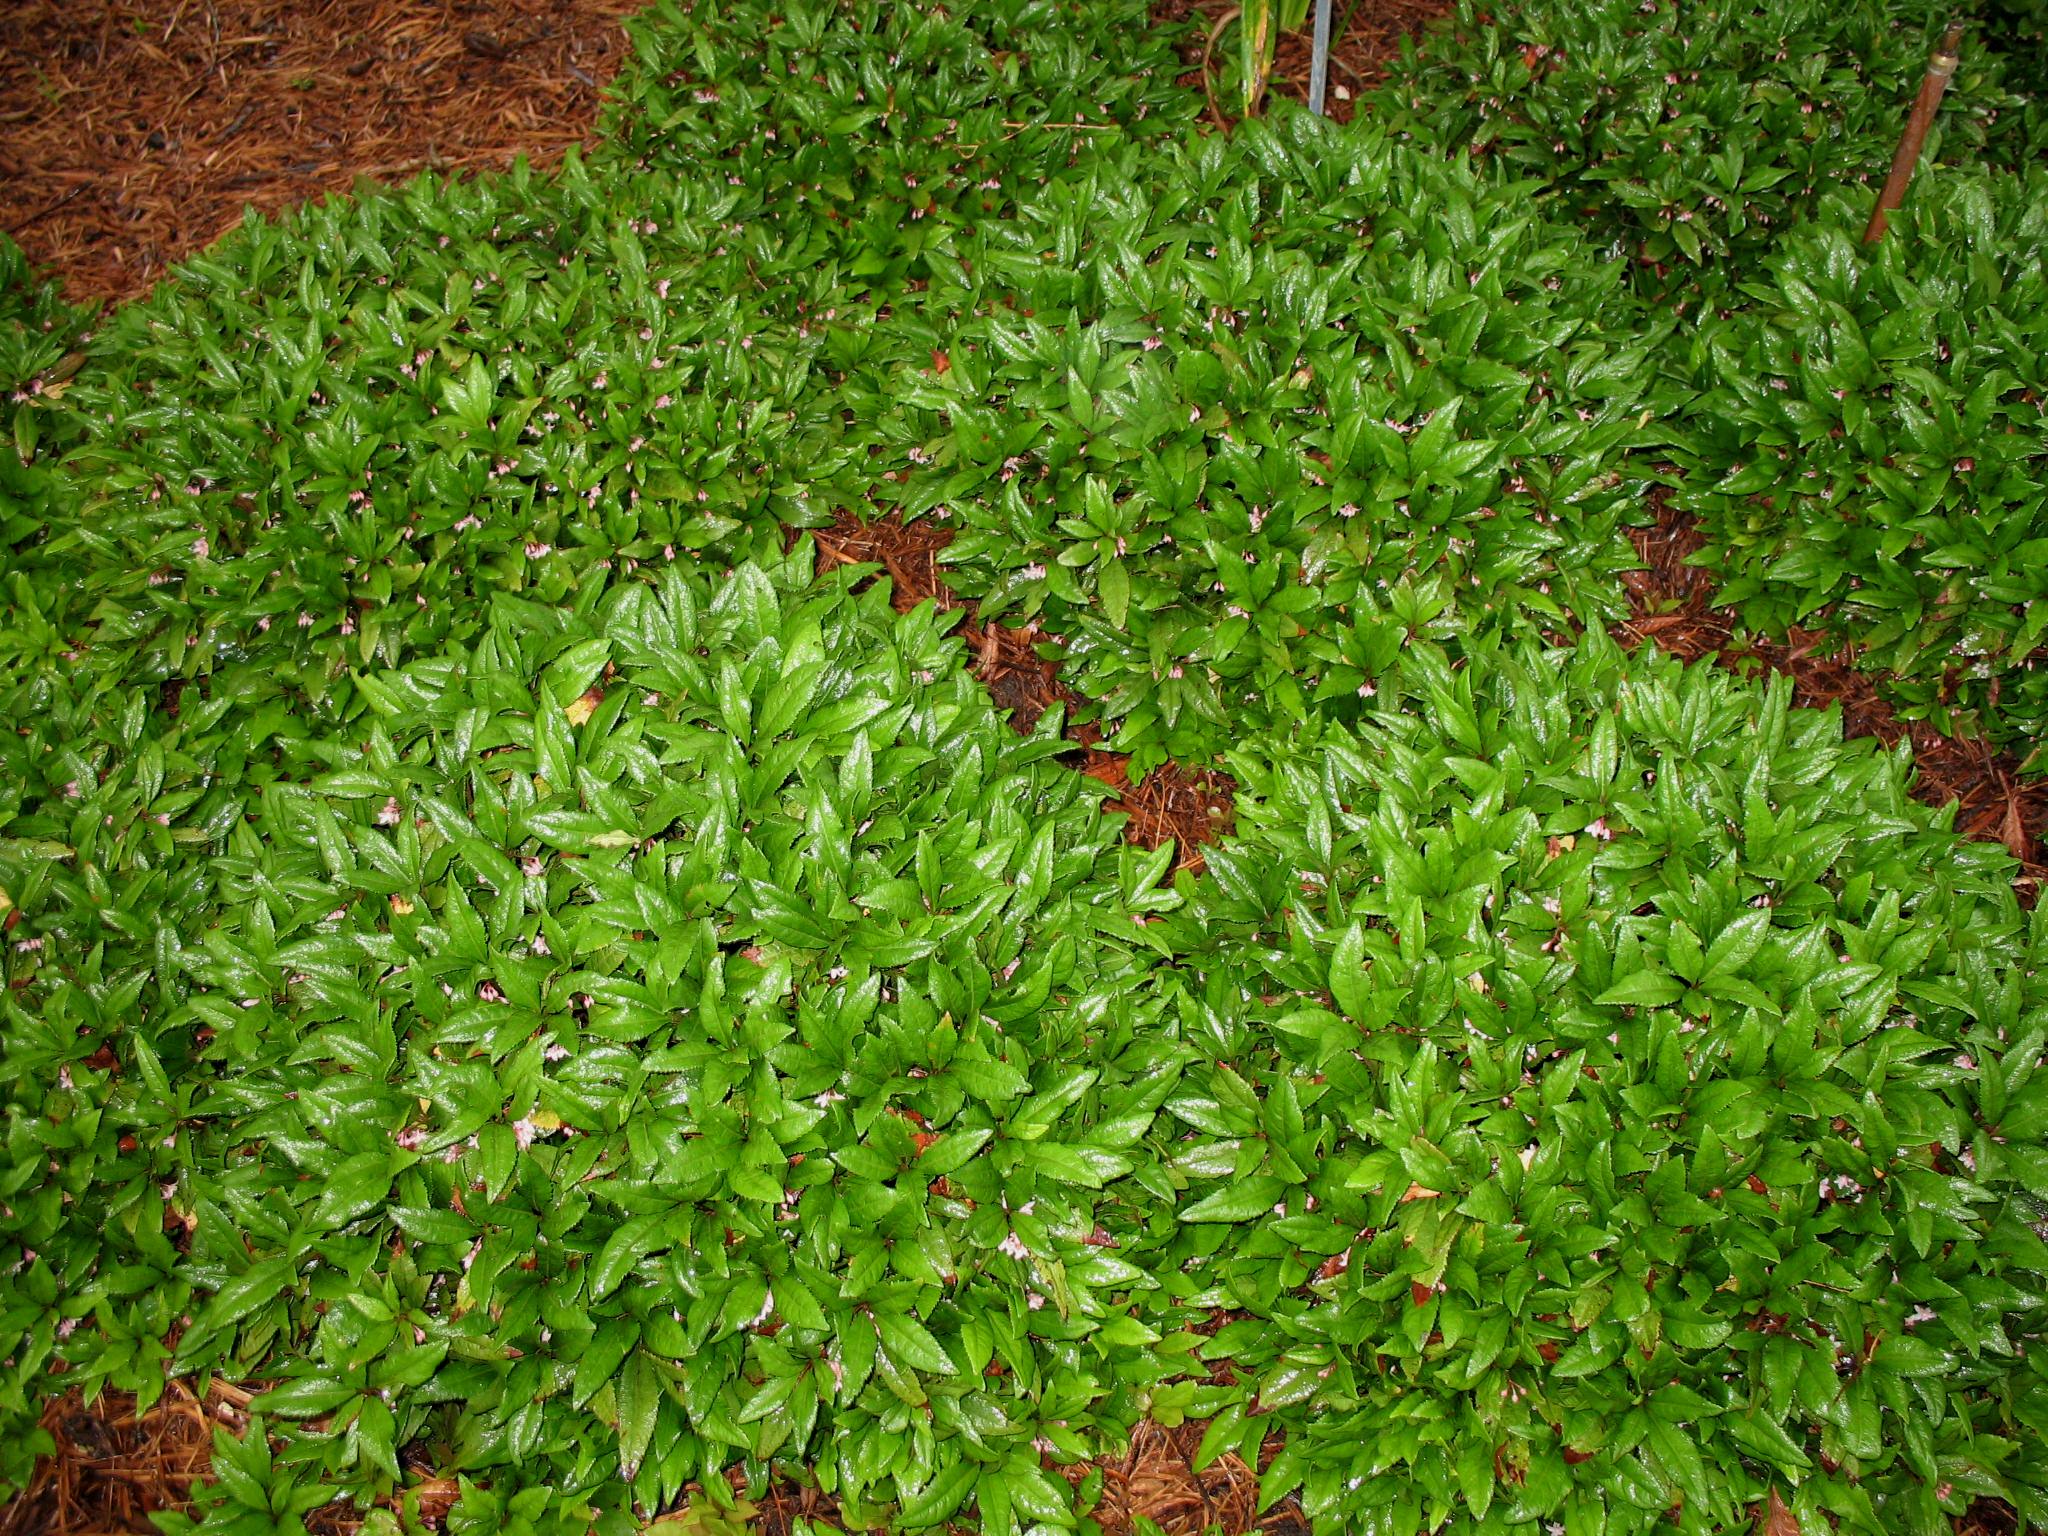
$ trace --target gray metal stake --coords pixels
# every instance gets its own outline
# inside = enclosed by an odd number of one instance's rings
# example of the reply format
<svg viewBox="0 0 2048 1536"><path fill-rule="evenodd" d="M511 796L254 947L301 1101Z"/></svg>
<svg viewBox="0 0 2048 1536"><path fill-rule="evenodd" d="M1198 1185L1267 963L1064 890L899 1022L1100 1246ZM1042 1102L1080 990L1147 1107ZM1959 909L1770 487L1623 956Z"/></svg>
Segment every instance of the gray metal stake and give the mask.
<svg viewBox="0 0 2048 1536"><path fill-rule="evenodd" d="M1323 116L1329 58L1332 0L1315 0L1312 65L1308 99L1309 111Z"/></svg>

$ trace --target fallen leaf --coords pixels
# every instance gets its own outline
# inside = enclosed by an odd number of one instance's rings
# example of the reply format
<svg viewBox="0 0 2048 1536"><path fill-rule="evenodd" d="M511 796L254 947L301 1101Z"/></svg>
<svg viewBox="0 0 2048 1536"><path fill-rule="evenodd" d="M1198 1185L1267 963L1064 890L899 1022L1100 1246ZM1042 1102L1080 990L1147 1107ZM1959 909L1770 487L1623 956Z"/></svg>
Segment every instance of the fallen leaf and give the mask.
<svg viewBox="0 0 2048 1536"><path fill-rule="evenodd" d="M2008 789L2005 812L2001 825L2000 840L2014 857L2024 862L2028 856L2030 841L2021 812L2019 796Z"/></svg>
<svg viewBox="0 0 2048 1536"><path fill-rule="evenodd" d="M1763 1512L1760 1530L1762 1536L1803 1536L1799 1521L1786 1506L1775 1487L1770 1490Z"/></svg>

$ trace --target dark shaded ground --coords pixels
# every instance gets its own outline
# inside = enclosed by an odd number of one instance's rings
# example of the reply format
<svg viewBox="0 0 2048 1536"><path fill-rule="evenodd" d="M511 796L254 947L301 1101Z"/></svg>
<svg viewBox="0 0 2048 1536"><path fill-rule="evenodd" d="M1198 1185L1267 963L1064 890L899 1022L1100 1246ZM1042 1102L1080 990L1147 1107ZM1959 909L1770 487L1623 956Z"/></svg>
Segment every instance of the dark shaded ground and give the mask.
<svg viewBox="0 0 2048 1536"><path fill-rule="evenodd" d="M350 187L359 175L392 181L422 170L504 166L520 153L544 162L584 136L626 45L620 22L641 0L5 0L0 5L0 223L38 264L56 268L71 299L123 299L144 291L175 261L204 247L239 223L245 204L269 212Z"/></svg>

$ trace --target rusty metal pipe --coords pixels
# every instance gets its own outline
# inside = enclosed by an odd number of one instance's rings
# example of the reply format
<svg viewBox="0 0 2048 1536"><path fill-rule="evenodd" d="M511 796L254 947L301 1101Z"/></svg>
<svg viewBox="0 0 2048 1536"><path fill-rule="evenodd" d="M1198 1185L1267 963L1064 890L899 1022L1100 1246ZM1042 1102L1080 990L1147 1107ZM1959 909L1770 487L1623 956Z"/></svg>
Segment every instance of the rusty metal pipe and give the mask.
<svg viewBox="0 0 2048 1536"><path fill-rule="evenodd" d="M1952 22L1929 58L1927 69L1891 165L1890 171L1864 233L1866 244L1882 238L1888 226L1887 213L1900 205L1913 175L1940 102L1958 66L1963 26Z"/></svg>

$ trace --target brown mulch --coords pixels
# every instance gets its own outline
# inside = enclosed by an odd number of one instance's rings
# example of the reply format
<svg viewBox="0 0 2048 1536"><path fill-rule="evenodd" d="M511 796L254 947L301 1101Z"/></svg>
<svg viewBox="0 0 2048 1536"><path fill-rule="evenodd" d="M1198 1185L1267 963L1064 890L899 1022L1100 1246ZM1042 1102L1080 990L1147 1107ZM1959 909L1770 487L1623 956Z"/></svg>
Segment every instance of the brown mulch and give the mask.
<svg viewBox="0 0 2048 1536"><path fill-rule="evenodd" d="M217 1383L203 1403L181 1382L172 1382L159 1402L138 1416L132 1394L109 1391L88 1407L76 1392L61 1395L44 1410L40 1426L53 1437L58 1450L38 1463L28 1488L0 1509L0 1536L50 1536L54 1533L154 1532L149 1513L186 1508L191 1486L207 1475L216 1423L241 1433L250 1394Z"/></svg>
<svg viewBox="0 0 2048 1536"><path fill-rule="evenodd" d="M1136 1429L1129 1450L1121 1460L1095 1463L1103 1473L1102 1502L1090 1513L1106 1536L1132 1536L1139 1518L1149 1520L1170 1536L1201 1536L1218 1529L1233 1536L1308 1536L1309 1526L1295 1497L1284 1498L1262 1515L1259 1509L1259 1472L1231 1451L1198 1473L1193 1462L1206 1424L1192 1421L1172 1430L1147 1421ZM1090 1467L1060 1469L1076 1482ZM1262 1459L1269 1459L1278 1444L1270 1441Z"/></svg>
<svg viewBox="0 0 2048 1536"><path fill-rule="evenodd" d="M143 292L174 263L235 227L246 204L268 212L350 187L359 175L390 181L418 171L506 166L517 154L545 163L589 131L603 87L625 51L620 20L643 0L7 0L0 4L0 224L37 263L57 270L70 298L119 300Z"/></svg>
<svg viewBox="0 0 2048 1536"><path fill-rule="evenodd" d="M973 603L954 594L944 580L939 555L952 542L953 530L927 518L906 523L893 513L869 521L843 509L830 527L812 531L821 569L844 564L876 564L891 581L891 604L904 613L930 598L943 611L965 609L960 631L974 660L974 670L1017 731L1028 735L1046 709L1060 704L1067 712L1066 736L1081 754L1080 770L1116 791L1107 809L1129 816L1124 835L1132 843L1151 850L1172 839L1177 849L1177 868L1198 873L1205 867L1201 847L1232 830L1234 783L1220 771L1164 765L1131 784L1125 757L1099 747L1103 733L1087 715L1090 705L1059 678L1059 643L1033 623L1022 628L980 622Z"/></svg>
<svg viewBox="0 0 2048 1536"><path fill-rule="evenodd" d="M1630 532L1645 569L1626 576L1634 613L1621 632L1630 641L1654 640L1661 648L1688 661L1711 655L1735 671L1766 669L1792 677L1795 703L1812 707L1840 706L1846 736L1876 738L1890 746L1909 739L1915 757L1914 795L1930 805L1958 804L1955 827L1967 837L2001 843L2022 863L2021 895L2031 899L2045 874L2043 837L2048 834L2048 779L2021 776L2018 759L1981 741L1946 738L1925 721L1903 721L1880 693L1874 675L1857 667L1854 650L1814 631L1794 629L1781 644L1745 633L1732 611L1713 605L1713 573L1687 562L1706 542L1691 520L1656 493L1656 523Z"/></svg>
<svg viewBox="0 0 2048 1536"><path fill-rule="evenodd" d="M1297 1500L1290 1496L1262 1514L1259 1509L1259 1473L1232 1451L1198 1472L1194 1462L1206 1424L1192 1421L1171 1430L1148 1420L1139 1424L1122 1456L1049 1468L1077 1488L1095 1470L1103 1474L1099 1501L1087 1514L1104 1536L1133 1536L1143 1519L1170 1536L1310 1536L1310 1528ZM842 1530L835 1500L813 1489L778 1487L743 1506L752 1529L764 1536L794 1536L803 1521L812 1529ZM1262 1462L1268 1462L1279 1446L1275 1438L1262 1449ZM736 1469L731 1479L735 1494L743 1490L743 1477ZM657 1521L649 1535L663 1527Z"/></svg>
<svg viewBox="0 0 2048 1536"><path fill-rule="evenodd" d="M1351 122L1359 96L1381 83L1387 62L1398 56L1404 38L1419 35L1427 23L1452 9L1452 0L1333 0L1331 57L1324 112L1337 122ZM1205 86L1200 66L1205 39L1239 9L1234 0L1157 0L1151 14L1162 22L1198 21L1199 31L1182 45L1182 60L1189 68L1177 83L1199 90ZM1305 102L1310 78L1312 50L1311 23L1280 36L1269 91ZM1217 61L1234 58L1239 44L1234 20L1214 35ZM1218 85L1217 107L1230 111Z"/></svg>

